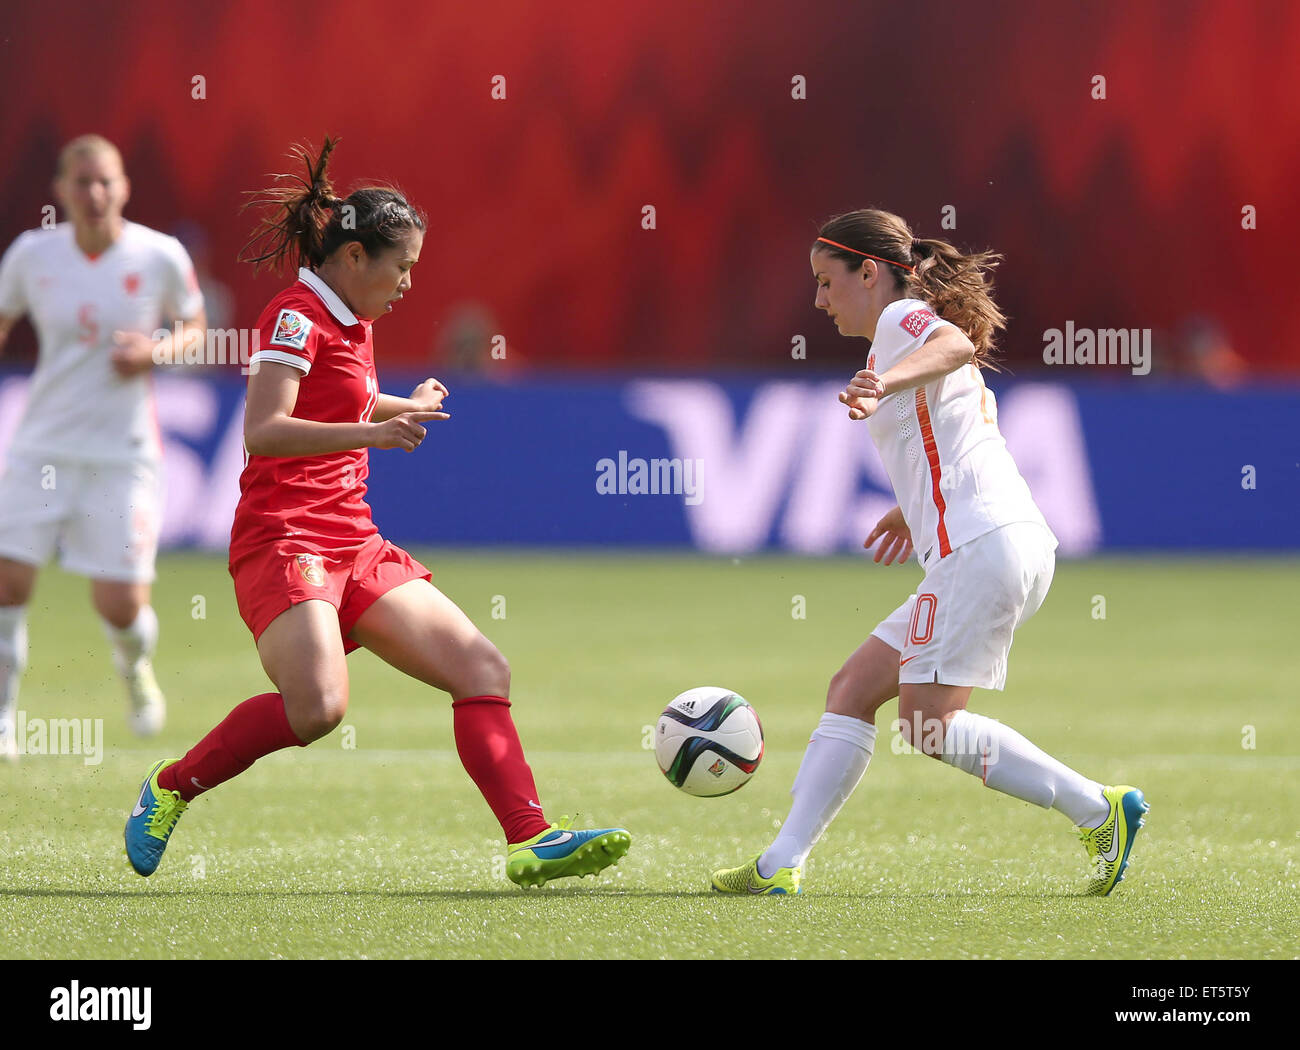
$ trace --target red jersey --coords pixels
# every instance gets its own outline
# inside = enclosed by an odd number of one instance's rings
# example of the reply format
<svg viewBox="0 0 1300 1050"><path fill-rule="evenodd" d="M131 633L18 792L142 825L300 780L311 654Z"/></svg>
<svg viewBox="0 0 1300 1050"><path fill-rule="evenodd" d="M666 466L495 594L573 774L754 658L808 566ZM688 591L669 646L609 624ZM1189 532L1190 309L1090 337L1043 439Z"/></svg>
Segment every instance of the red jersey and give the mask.
<svg viewBox="0 0 1300 1050"><path fill-rule="evenodd" d="M370 420L378 398L378 381L373 359L370 321L357 318L325 282L310 269L301 268L298 282L272 298L258 320L260 344L249 365L264 361L287 364L303 372L292 417L325 422L365 422ZM316 548L354 547L377 532L365 497L368 472L368 449L289 458L247 455L240 481L241 495L232 526L230 554L231 563L275 541L291 539Z"/></svg>

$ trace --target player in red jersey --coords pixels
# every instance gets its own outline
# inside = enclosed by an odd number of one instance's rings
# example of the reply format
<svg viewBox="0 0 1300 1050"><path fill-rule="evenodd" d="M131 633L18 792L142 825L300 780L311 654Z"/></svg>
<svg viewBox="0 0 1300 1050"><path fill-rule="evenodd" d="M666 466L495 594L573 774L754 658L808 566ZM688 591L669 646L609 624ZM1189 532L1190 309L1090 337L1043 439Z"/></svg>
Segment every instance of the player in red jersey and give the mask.
<svg viewBox="0 0 1300 1050"><path fill-rule="evenodd" d="M520 886L539 885L552 878L596 873L626 854L631 838L623 829L579 831L547 823L510 714L508 663L457 606L432 585L430 571L379 535L364 497L369 448L415 450L426 437L425 422L450 418L441 409L448 390L435 379L425 380L406 399L380 393L372 352L371 325L411 288L411 271L421 251L426 221L396 189L366 186L336 199L326 171L334 143L326 139L318 158L299 148L308 175L262 193L251 202L270 208L246 249L246 261L275 266L292 254L299 259L298 281L271 300L258 321L261 340L249 380L245 425L247 460L231 537L230 569L241 614L255 637L262 664L277 690L245 700L179 761L160 761L149 771L125 829L128 858L139 875L155 871L176 822L189 802L276 750L310 743L336 728L349 703L345 653L363 645L394 667L451 695L456 746L461 760L503 827L508 846L507 875Z"/></svg>

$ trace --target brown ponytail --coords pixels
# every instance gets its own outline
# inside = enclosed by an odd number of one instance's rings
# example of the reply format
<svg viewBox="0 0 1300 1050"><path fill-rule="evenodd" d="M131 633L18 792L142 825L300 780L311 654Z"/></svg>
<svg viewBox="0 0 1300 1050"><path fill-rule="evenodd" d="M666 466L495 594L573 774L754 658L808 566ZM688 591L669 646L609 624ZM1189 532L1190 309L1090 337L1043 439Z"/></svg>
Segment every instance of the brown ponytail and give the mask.
<svg viewBox="0 0 1300 1050"><path fill-rule="evenodd" d="M355 189L345 198L337 197L328 174L328 161L339 139L325 137L319 155L313 158L308 146L294 145L289 154L304 164L307 175L283 174L272 176L279 182L289 183L246 193L249 198L242 210L258 206L266 210L240 254L238 260L253 263L256 272L265 267L278 271L290 257L296 267L316 268L340 246L356 239L372 255L397 244L405 230L426 230L426 218L394 187L374 186Z"/></svg>
<svg viewBox="0 0 1300 1050"><path fill-rule="evenodd" d="M1002 260L1001 254L989 251L965 254L944 240L915 238L906 222L898 215L875 209L863 209L831 218L819 231L819 236L839 243L843 248L816 241L813 247L843 261L852 273L860 269L866 254L884 260L904 296L927 302L940 317L955 324L970 338L975 350L973 362L979 367L997 367L991 361L996 333L1006 327L1006 318L993 299L992 272Z"/></svg>

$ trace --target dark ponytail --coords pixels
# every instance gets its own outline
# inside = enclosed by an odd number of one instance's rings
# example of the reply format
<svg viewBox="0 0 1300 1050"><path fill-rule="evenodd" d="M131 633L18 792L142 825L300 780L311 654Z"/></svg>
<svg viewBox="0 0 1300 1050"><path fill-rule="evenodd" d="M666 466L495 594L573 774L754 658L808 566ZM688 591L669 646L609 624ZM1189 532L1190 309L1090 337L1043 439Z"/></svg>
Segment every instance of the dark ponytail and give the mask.
<svg viewBox="0 0 1300 1050"><path fill-rule="evenodd" d="M346 198L338 198L328 175L328 161L339 139L326 137L318 156L313 157L308 147L296 144L289 154L304 163L307 175L281 174L273 176L281 184L245 194L250 198L240 211L259 206L265 211L240 254L238 260L254 264L255 272L265 267L279 271L290 257L295 265L316 268L341 245L358 240L370 256L397 245L406 230L426 230L426 216L411 205L396 187L372 186L355 189Z"/></svg>

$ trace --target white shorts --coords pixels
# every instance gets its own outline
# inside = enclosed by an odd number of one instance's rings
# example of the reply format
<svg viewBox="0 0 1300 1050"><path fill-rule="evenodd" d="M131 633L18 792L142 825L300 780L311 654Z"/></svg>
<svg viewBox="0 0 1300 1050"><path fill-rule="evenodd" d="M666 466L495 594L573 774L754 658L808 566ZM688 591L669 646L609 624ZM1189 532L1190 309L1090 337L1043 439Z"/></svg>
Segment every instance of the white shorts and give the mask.
<svg viewBox="0 0 1300 1050"><path fill-rule="evenodd" d="M871 633L900 653L899 683L934 683L1002 690L1005 686L1008 657L1015 629L1037 611L1046 597L1054 572L1056 539L1048 530L1033 521L1008 524L960 546L932 566L912 595Z"/></svg>
<svg viewBox="0 0 1300 1050"><path fill-rule="evenodd" d="M100 463L12 454L0 478L0 556L41 567L57 552L64 569L89 577L124 582L153 582L161 512L161 495L158 467L150 463Z"/></svg>

